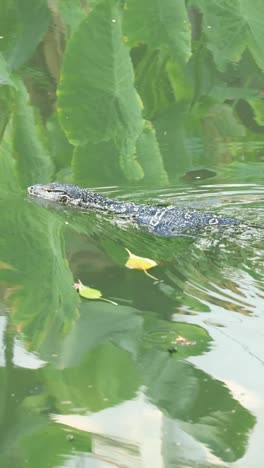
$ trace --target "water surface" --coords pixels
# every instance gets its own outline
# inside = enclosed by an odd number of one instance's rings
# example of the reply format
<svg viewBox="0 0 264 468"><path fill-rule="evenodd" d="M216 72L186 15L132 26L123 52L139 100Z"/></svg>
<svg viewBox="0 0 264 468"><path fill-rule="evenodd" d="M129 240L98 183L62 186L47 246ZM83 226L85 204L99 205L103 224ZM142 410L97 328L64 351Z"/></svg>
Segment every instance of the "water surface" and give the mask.
<svg viewBox="0 0 264 468"><path fill-rule="evenodd" d="M47 207L35 203L24 194L10 198L7 210L5 197L1 201L2 236L1 245L2 316L1 320L2 410L2 459L6 466L37 466L39 454L47 446L51 448L45 456L42 466L132 466L244 466L248 466L252 457L261 463L262 456L260 440L263 432L263 313L263 193L263 188L256 184L202 185L198 186L161 189L145 192L111 188L108 192L127 200L193 205L197 208L215 210L223 215L238 216L244 224L239 230L204 230L191 237L159 238L124 225L118 226L106 217ZM152 280L141 271L125 269L126 248L138 255L154 259L159 265L151 271L159 280ZM103 296L117 302L117 306L100 301L80 299L71 285L78 280L103 292Z"/></svg>

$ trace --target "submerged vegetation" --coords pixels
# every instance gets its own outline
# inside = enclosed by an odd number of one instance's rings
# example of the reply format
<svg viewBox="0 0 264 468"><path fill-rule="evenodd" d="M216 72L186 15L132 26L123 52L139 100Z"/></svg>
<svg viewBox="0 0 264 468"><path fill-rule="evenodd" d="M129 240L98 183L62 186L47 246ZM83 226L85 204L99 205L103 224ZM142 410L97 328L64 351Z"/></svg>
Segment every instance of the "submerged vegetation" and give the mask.
<svg viewBox="0 0 264 468"><path fill-rule="evenodd" d="M99 0L95 1L49 0L2 0L0 7L0 174L6 174L2 185L24 187L33 183L54 180L69 181L85 186L128 183L162 185L175 182L188 171L206 165L221 174L235 170L248 171L250 166L243 169L243 160L261 163L264 123L264 65L263 32L264 3L257 0L209 0ZM258 170L255 165L252 175L257 176ZM7 172L11 179L7 183Z"/></svg>

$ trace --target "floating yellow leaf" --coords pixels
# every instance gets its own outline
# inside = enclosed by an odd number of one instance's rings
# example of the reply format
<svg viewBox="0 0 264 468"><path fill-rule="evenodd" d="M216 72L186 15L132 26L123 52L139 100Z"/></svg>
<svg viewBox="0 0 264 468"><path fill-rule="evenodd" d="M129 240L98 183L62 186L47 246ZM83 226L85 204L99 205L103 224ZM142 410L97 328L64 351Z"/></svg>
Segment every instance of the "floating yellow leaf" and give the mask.
<svg viewBox="0 0 264 468"><path fill-rule="evenodd" d="M154 267L158 265L155 261L151 259L138 256L137 256L132 253L126 248L127 253L128 251L129 257L125 265L126 267L130 269L134 269L143 270L147 275L156 280L159 280L145 271L147 270Z"/></svg>
<svg viewBox="0 0 264 468"><path fill-rule="evenodd" d="M147 270L154 267L158 265L155 261L150 259L134 255L126 248L127 253L128 251L129 257L125 265L128 268L132 269Z"/></svg>
<svg viewBox="0 0 264 468"><path fill-rule="evenodd" d="M78 282L74 284L74 288L78 291L81 297L92 300L97 300L99 299L110 303L114 305L118 305L115 302L108 299L102 297L102 295L101 291L84 285L83 284L80 280Z"/></svg>

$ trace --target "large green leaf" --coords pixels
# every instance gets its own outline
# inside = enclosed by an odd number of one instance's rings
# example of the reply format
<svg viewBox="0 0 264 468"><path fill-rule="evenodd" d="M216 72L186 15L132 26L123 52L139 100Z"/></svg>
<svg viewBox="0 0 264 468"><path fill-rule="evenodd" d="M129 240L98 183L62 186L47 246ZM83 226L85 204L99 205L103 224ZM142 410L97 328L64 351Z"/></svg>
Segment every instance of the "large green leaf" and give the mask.
<svg viewBox="0 0 264 468"><path fill-rule="evenodd" d="M61 121L69 139L75 145L90 142L96 143L112 139L119 144L125 154L132 154L136 140L142 128L143 122L141 115L141 107L133 83L134 79L132 66L127 47L123 43L120 12L115 0L106 0L96 7L87 17L69 42L68 48L66 52L61 81L58 93L58 102Z"/></svg>
<svg viewBox="0 0 264 468"><path fill-rule="evenodd" d="M231 138L240 138L246 135L246 130L244 126L240 123L235 113L231 107L225 104L217 104L209 106L207 113L203 115L204 121L204 129L205 137L207 140L208 145L211 145L213 140L217 146L224 142L230 141Z"/></svg>
<svg viewBox="0 0 264 468"><path fill-rule="evenodd" d="M9 123L5 130L4 135L0 144L0 194L2 195L6 193L15 192L20 190L20 186L17 175L15 165L15 161L12 157L13 129L12 122Z"/></svg>
<svg viewBox="0 0 264 468"><path fill-rule="evenodd" d="M124 149L121 150L120 159L120 165L122 170L124 174L127 179L128 180L132 182L137 182L143 179L144 175L144 172L137 158L136 152L134 147L134 150L128 146L126 146L126 150Z"/></svg>
<svg viewBox="0 0 264 468"><path fill-rule="evenodd" d="M70 165L72 157L73 148L68 141L59 123L57 113L54 113L48 121L46 125L48 142L49 144L49 149L57 170L62 169Z"/></svg>
<svg viewBox="0 0 264 468"><path fill-rule="evenodd" d="M141 46L136 50L137 54L137 60L135 60L135 69L136 87L144 104L144 114L147 119L151 120L157 114L161 112L171 104L172 92L169 82L166 69L166 64L169 58L169 53L165 50L153 50L144 46Z"/></svg>
<svg viewBox="0 0 264 468"><path fill-rule="evenodd" d="M188 60L191 54L191 33L189 21L184 0L127 0L125 14L124 31L127 36L129 45L133 47L140 43L144 43L155 49L159 49L163 47L170 49L172 52L185 61Z"/></svg>
<svg viewBox="0 0 264 468"><path fill-rule="evenodd" d="M41 128L35 117L33 109L30 104L28 94L26 89L22 82L17 81L16 111L13 119L14 127L14 151L17 161L17 165L21 182L24 187L34 183L40 182L44 183L49 181L53 172L53 165L47 149L42 141Z"/></svg>
<svg viewBox="0 0 264 468"><path fill-rule="evenodd" d="M145 127L137 142L136 149L139 161L144 171L144 183L148 184L159 185L164 185L168 184L168 176L166 171L164 167L163 161L159 146L157 140L155 130L152 126L150 122L146 122Z"/></svg>
<svg viewBox="0 0 264 468"><path fill-rule="evenodd" d="M8 123L12 109L13 101L12 103L13 94L11 88L8 86L0 86L0 110L1 108L0 117L0 142L6 127Z"/></svg>
<svg viewBox="0 0 264 468"><path fill-rule="evenodd" d="M263 126L264 126L264 102L263 100L259 98L254 98L256 99L251 99L250 98L249 103L254 111L255 119L258 125Z"/></svg>
<svg viewBox="0 0 264 468"><path fill-rule="evenodd" d="M11 76L9 67L4 58L3 53L2 55L0 51L0 110L1 108L0 116L0 139L2 135L8 122L10 116L13 103L13 93L15 88L15 84Z"/></svg>
<svg viewBox="0 0 264 468"><path fill-rule="evenodd" d="M198 8L203 14L203 28L207 41L207 45L213 54L215 62L220 70L224 70L228 62L238 62L243 52L248 48L253 56L260 69L264 69L263 31L264 25L264 2L261 0L255 0L252 5L252 0L220 0L192 0L192 4Z"/></svg>
<svg viewBox="0 0 264 468"><path fill-rule="evenodd" d="M47 31L50 23L50 13L47 0L18 0L8 1L6 0L0 4L0 17L3 17L0 21L3 25L1 29L1 33L7 41L5 40L3 45L6 58L12 69L16 69L22 65L31 57L46 31Z"/></svg>
<svg viewBox="0 0 264 468"><path fill-rule="evenodd" d="M157 134L157 137L163 157L163 159L171 181L175 181L179 176L183 174L192 167L192 155L188 149L188 144L186 132L186 106L181 103L180 105L171 105L166 112L161 113L154 122Z"/></svg>
<svg viewBox="0 0 264 468"><path fill-rule="evenodd" d="M77 185L93 187L103 185L110 185L115 183L118 178L119 184L121 184L124 180L124 179L118 163L117 153L117 149L111 140L106 142L96 143L88 143L85 145L76 147L72 163L73 175L74 181Z"/></svg>
<svg viewBox="0 0 264 468"><path fill-rule="evenodd" d="M87 14L87 12L84 7L83 8L82 2L74 2L71 0L63 0L59 2L59 10L65 25L69 28L70 34L78 29L79 25L83 20Z"/></svg>
<svg viewBox="0 0 264 468"><path fill-rule="evenodd" d="M0 47L3 54L5 56L7 55L9 50L14 46L16 39L17 31L19 28L19 20L15 0L1 0L0 5L0 28L1 34Z"/></svg>
<svg viewBox="0 0 264 468"><path fill-rule="evenodd" d="M167 72L169 81L175 97L175 100L178 102L184 101L190 102L192 98L193 91L191 82L186 70L185 66L182 66L182 64L174 60L169 60L166 67Z"/></svg>

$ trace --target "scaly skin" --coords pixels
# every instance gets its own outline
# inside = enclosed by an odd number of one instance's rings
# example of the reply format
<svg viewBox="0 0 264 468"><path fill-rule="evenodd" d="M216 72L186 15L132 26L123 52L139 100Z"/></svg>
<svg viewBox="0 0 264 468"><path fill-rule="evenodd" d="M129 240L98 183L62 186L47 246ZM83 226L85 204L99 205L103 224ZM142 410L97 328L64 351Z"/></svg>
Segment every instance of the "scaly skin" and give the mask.
<svg viewBox="0 0 264 468"><path fill-rule="evenodd" d="M73 185L56 183L52 183L44 185L40 184L34 185L28 188L29 194L49 201L80 208L82 210L112 213L118 217L130 219L150 232L162 236L175 236L188 230L211 225L233 225L241 223L237 219L219 217L212 213L180 208L172 206L164 207L147 205L121 201L110 199L88 189L83 189Z"/></svg>

